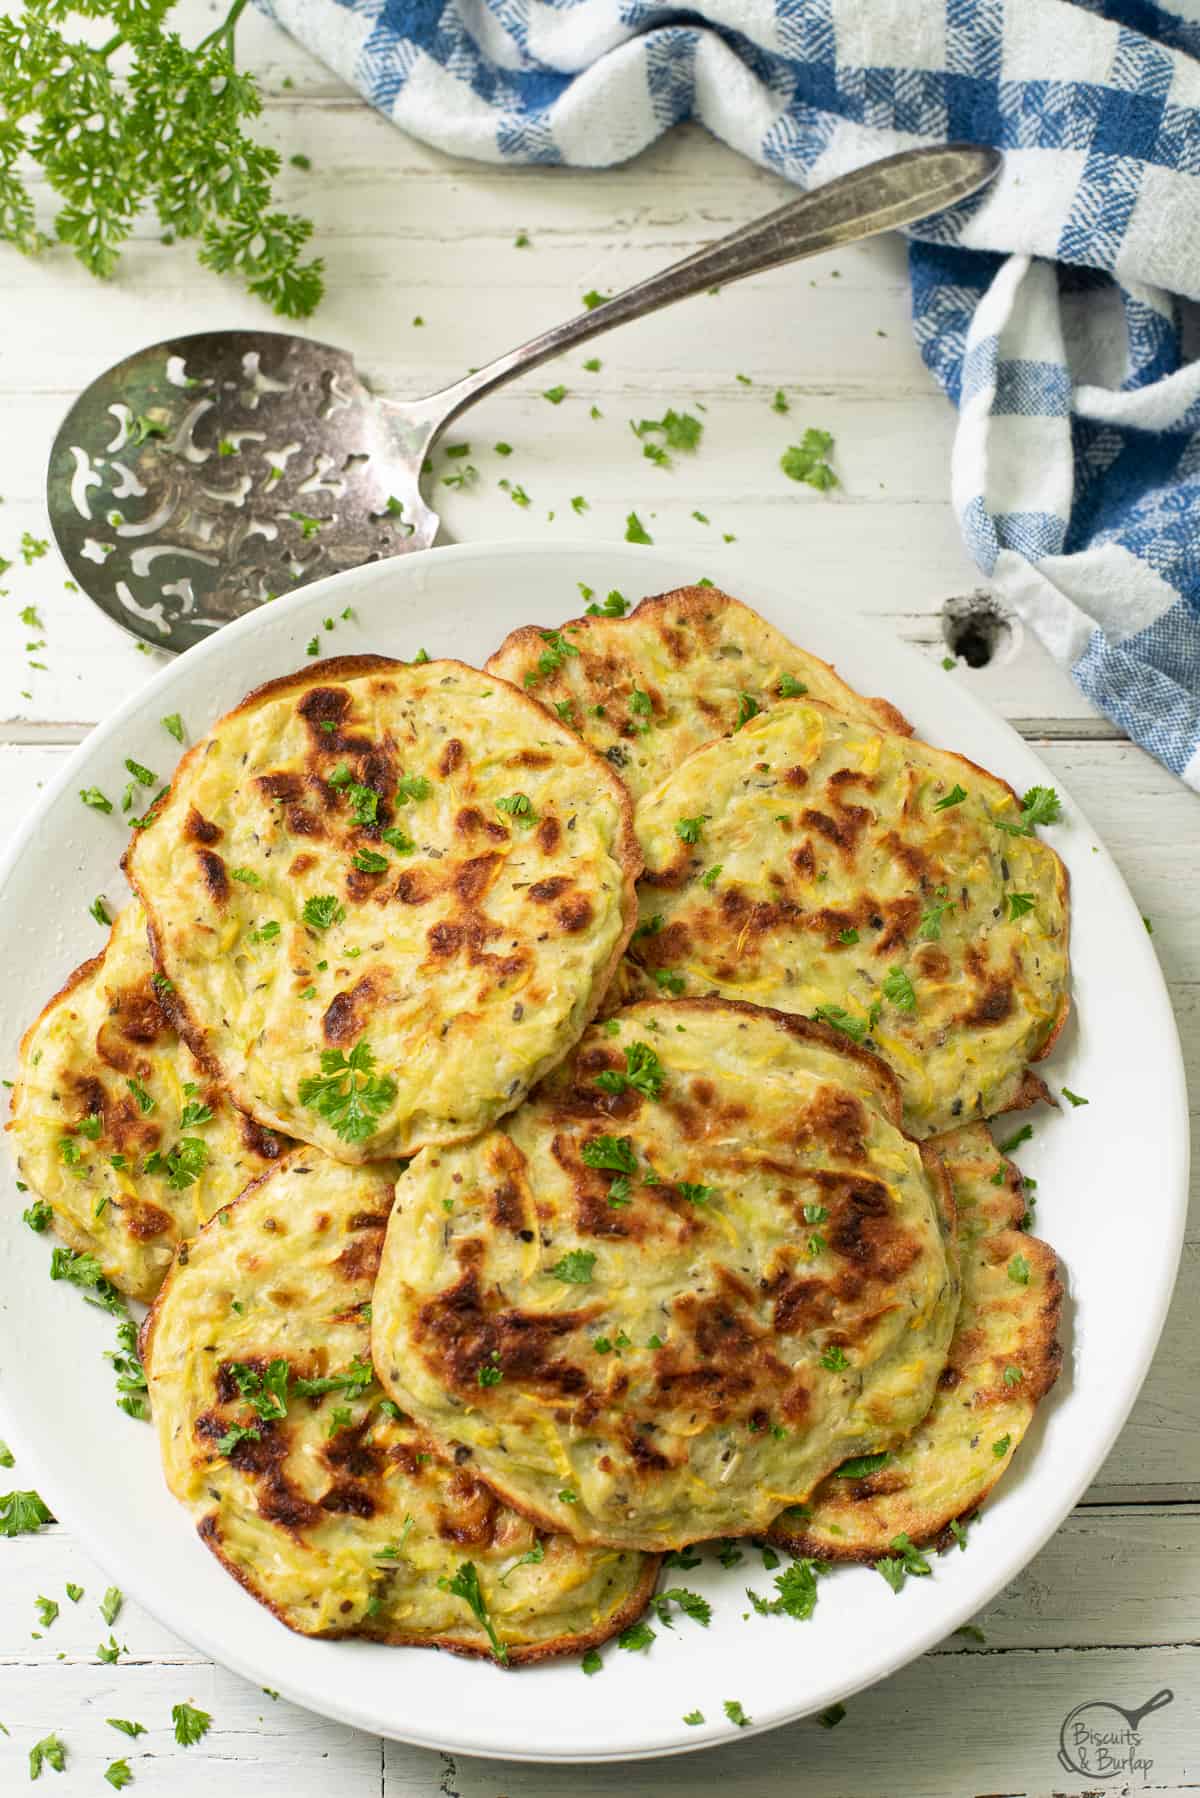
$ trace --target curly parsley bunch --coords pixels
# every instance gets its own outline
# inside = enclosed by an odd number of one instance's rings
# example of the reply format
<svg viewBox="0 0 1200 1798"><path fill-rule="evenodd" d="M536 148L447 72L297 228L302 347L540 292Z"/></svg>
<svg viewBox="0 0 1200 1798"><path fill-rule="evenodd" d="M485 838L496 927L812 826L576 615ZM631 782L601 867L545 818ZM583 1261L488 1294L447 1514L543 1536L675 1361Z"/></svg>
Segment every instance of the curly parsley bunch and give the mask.
<svg viewBox="0 0 1200 1798"><path fill-rule="evenodd" d="M199 261L217 271L234 273L280 313L297 318L312 313L323 292L321 260L300 260L313 226L306 219L270 209L279 155L246 135L242 125L262 111L257 82L234 65L234 31L247 0L235 0L221 25L192 49L164 25L174 0L26 0L21 14L0 19L0 238L32 254L52 242L37 226L33 202L17 167L23 155L32 158L61 202L53 229L94 275L110 277L139 212L151 204L169 236L200 238ZM83 18L111 22L112 35L98 47L81 41L73 30Z"/></svg>

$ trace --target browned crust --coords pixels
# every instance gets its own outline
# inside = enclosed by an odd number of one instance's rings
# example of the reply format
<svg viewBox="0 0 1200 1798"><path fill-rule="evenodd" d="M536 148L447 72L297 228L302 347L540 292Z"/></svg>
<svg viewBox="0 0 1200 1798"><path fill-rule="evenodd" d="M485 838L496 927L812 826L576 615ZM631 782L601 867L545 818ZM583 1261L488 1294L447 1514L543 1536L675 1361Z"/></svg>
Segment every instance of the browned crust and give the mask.
<svg viewBox="0 0 1200 1798"><path fill-rule="evenodd" d="M604 619L606 629L638 619L642 621L660 611L670 608L688 617L710 610L714 601L740 607L765 623L771 623L743 602L719 588L690 585L643 598L624 619ZM832 665L808 650L803 651L815 661L820 662L851 696L872 709L883 728L902 735L912 735L912 727L898 709L885 699L859 694L844 681ZM527 625L510 632L484 664L484 671L502 678L494 665L506 653L519 648L537 649L539 655L544 626ZM585 614L553 627L557 630L590 631L598 621Z"/></svg>
<svg viewBox="0 0 1200 1798"><path fill-rule="evenodd" d="M644 862L634 826L634 805L629 791L606 761L530 696L502 677L490 676L536 716L538 732L544 736L548 723L561 742L583 752L616 801L620 823L614 851L622 872L621 929L608 960L594 981L592 1000L572 1041L565 1046L564 1055L570 1052L600 1008L636 926L638 914L636 884ZM331 679L347 679L383 669L408 669L413 665L374 654L331 657L259 685L212 725L179 761L163 804L168 804L182 772L224 722L279 695ZM284 1120L256 1104L253 1094L231 1084L208 1042L207 1036L173 982L159 997L165 1014L206 1074L224 1086L239 1109L268 1129L290 1135L295 1133L294 1120ZM168 977L152 903L137 878L136 849L143 832L136 833L120 864L146 915L148 939L156 971ZM421 665L427 673L440 667L458 669L478 677L481 671L455 658L439 658ZM419 1142L406 1147L406 1154L415 1155L425 1144ZM373 1159L392 1159L391 1151L379 1157L363 1156L361 1165ZM439 1139L438 1146L450 1146Z"/></svg>
<svg viewBox="0 0 1200 1798"><path fill-rule="evenodd" d="M901 1090L897 1076L880 1058L825 1022L744 1001L712 996L658 1000L650 998L636 1001L609 1015L617 1019L637 1014L667 1012L677 1017L685 1011L730 1011L768 1020L798 1039L817 1043L868 1070L879 1085L881 1102L890 1122L911 1141L901 1122L902 1105Z"/></svg>
<svg viewBox="0 0 1200 1798"><path fill-rule="evenodd" d="M502 1670L582 1653L606 1642L637 1619L646 1608L658 1578L661 1556L653 1554L643 1556L645 1564L639 1581L623 1605L606 1620L586 1633L552 1638L545 1643L509 1646L507 1664L498 1663L488 1646L466 1642L451 1636L430 1636L401 1631L373 1632L354 1630L305 1631L288 1619L281 1607L260 1592L246 1573L225 1554L212 1526L215 1512L197 1522L197 1531L207 1548L241 1587L280 1622L298 1635L324 1640L364 1639L383 1646L436 1648L465 1658L491 1661Z"/></svg>
<svg viewBox="0 0 1200 1798"><path fill-rule="evenodd" d="M1056 1254L1044 1240L1029 1236L1014 1226L1025 1210L1023 1179L1012 1160L1002 1157L1006 1187L1013 1203L1014 1225L995 1234L992 1240L1003 1247L1003 1258L1019 1252L1042 1271L1046 1292L1028 1337L1028 1364L1023 1392L1031 1405L1030 1424L1036 1407L1053 1387L1061 1369L1063 1353L1057 1334L1065 1291ZM826 1537L807 1534L803 1529L790 1530L777 1519L768 1538L794 1555L821 1558L837 1562L870 1564L888 1552L891 1540L848 1550L830 1542ZM974 1516L1006 1473L1010 1463L1003 1464L963 1511L949 1511L934 1525L924 1527L921 1520L928 1512L911 1511L900 1526L917 1547L947 1548L953 1541L950 1524Z"/></svg>
<svg viewBox="0 0 1200 1798"><path fill-rule="evenodd" d="M178 1244L163 1280L139 1328L138 1337L139 1356L146 1368L152 1355L153 1341L159 1312L180 1265L186 1265L186 1254L192 1242L211 1227L219 1228L218 1220L225 1212L233 1210L268 1181L287 1171L295 1161L320 1152L308 1145L296 1144L293 1148L250 1180L236 1196L207 1219L195 1236L184 1239ZM180 1261L181 1252L185 1259Z"/></svg>
<svg viewBox="0 0 1200 1798"><path fill-rule="evenodd" d="M111 944L111 926L109 938L100 951L77 966L66 978L61 986L45 1003L21 1036L18 1047L19 1068L24 1068L27 1051L34 1033L52 1009L68 997L75 988L102 968ZM10 1095L10 1117L3 1128L12 1130L17 1122L16 1114L23 1099L24 1091L24 1075L19 1073Z"/></svg>

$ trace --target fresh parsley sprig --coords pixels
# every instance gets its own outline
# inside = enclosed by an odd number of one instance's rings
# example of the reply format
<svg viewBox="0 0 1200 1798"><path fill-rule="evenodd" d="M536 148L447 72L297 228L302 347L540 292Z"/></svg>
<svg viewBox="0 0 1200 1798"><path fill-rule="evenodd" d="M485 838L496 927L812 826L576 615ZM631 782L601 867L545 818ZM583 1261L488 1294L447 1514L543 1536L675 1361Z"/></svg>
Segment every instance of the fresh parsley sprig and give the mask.
<svg viewBox="0 0 1200 1798"><path fill-rule="evenodd" d="M326 1050L321 1053L321 1074L303 1078L299 1087L299 1102L328 1121L341 1139L348 1142L363 1141L375 1133L378 1119L396 1097L396 1085L391 1076L376 1074L374 1054L367 1042L361 1039L346 1057L341 1050Z"/></svg>
<svg viewBox="0 0 1200 1798"><path fill-rule="evenodd" d="M166 26L172 0L27 0L17 15L0 19L0 238L33 255L55 241L39 229L19 165L27 159L38 165L60 203L53 232L95 276L111 277L141 212L150 205L170 238L198 238L200 262L219 272L232 272L279 313L297 318L311 314L323 294L322 263L300 255L312 231L311 221L272 209L272 182L280 167L279 153L247 136L243 126L263 109L256 79L235 67L233 34L247 0L234 0L221 24L192 48ZM73 14L109 22L112 34L95 48L70 30ZM110 65L118 54L127 68L119 77Z"/></svg>

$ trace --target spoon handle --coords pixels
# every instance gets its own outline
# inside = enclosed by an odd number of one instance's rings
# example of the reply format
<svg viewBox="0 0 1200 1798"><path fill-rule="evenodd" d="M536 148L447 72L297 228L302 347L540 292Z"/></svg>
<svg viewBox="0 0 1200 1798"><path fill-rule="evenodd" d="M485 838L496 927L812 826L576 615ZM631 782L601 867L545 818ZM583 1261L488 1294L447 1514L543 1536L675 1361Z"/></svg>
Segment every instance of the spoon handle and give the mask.
<svg viewBox="0 0 1200 1798"><path fill-rule="evenodd" d="M471 403L517 376L608 330L707 289L917 221L971 195L995 177L1002 160L998 152L982 146L953 144L904 151L863 167L803 195L589 310L538 336L424 400L390 403L389 409L405 415L411 425L427 424L430 444L439 431Z"/></svg>

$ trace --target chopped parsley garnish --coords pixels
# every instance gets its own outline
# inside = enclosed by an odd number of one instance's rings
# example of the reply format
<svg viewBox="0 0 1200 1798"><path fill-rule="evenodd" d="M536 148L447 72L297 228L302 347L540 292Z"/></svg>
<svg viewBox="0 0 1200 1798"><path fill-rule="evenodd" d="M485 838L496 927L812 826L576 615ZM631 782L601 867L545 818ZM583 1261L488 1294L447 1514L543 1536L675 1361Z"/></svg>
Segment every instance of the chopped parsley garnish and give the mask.
<svg viewBox="0 0 1200 1798"><path fill-rule="evenodd" d="M89 915L99 924L106 927L111 925L112 920L107 910L103 897L97 896L88 907Z"/></svg>
<svg viewBox="0 0 1200 1798"><path fill-rule="evenodd" d="M1026 1124L999 1145L999 1152L1006 1156L1011 1154L1024 1143L1032 1138L1034 1133L1032 1125Z"/></svg>
<svg viewBox="0 0 1200 1798"><path fill-rule="evenodd" d="M607 302L612 296L603 294L594 289L589 291L582 296L582 303L586 310L591 310Z"/></svg>
<svg viewBox="0 0 1200 1798"><path fill-rule="evenodd" d="M262 887L261 877L254 871L248 868L238 867L229 870L231 878L243 884L255 887Z"/></svg>
<svg viewBox="0 0 1200 1798"><path fill-rule="evenodd" d="M69 1581L65 1583L65 1593L72 1603L78 1603L84 1595L84 1588Z"/></svg>
<svg viewBox="0 0 1200 1798"><path fill-rule="evenodd" d="M786 1615L802 1621L811 1619L817 1602L817 1577L828 1571L827 1563L805 1559L798 1559L774 1579L777 1597L768 1601L748 1587L747 1594L756 1612L761 1615Z"/></svg>
<svg viewBox="0 0 1200 1798"><path fill-rule="evenodd" d="M602 1670L603 1662L599 1653L594 1647L584 1653L581 1662L581 1669L586 1675L591 1676Z"/></svg>
<svg viewBox="0 0 1200 1798"><path fill-rule="evenodd" d="M675 833L685 844L692 845L696 844L701 836L704 824L707 820L708 814L688 818L684 818L677 820L674 827Z"/></svg>
<svg viewBox="0 0 1200 1798"><path fill-rule="evenodd" d="M0 1440L0 1468L12 1468L15 1464L15 1458L11 1450L6 1442Z"/></svg>
<svg viewBox="0 0 1200 1798"><path fill-rule="evenodd" d="M805 432L800 444L789 446L780 459L780 467L788 478L807 484L822 491L838 486L837 477L827 460L834 443L833 436L828 432L810 427Z"/></svg>
<svg viewBox="0 0 1200 1798"><path fill-rule="evenodd" d="M705 1184L680 1181L674 1183L677 1194L687 1202L699 1205L704 1204L719 1196L719 1189Z"/></svg>
<svg viewBox="0 0 1200 1798"><path fill-rule="evenodd" d="M842 1703L838 1702L826 1708L818 1714L816 1720L820 1726L826 1729L832 1729L842 1722L847 1714L846 1706Z"/></svg>
<svg viewBox="0 0 1200 1798"><path fill-rule="evenodd" d="M739 1728L749 1727L752 1720L746 1713L740 1701L736 1700L726 1700L723 1707L726 1717Z"/></svg>
<svg viewBox="0 0 1200 1798"><path fill-rule="evenodd" d="M1005 1367L1003 1374L1004 1384L1010 1388L1021 1384L1023 1380L1023 1372L1019 1367L1010 1364Z"/></svg>
<svg viewBox="0 0 1200 1798"><path fill-rule="evenodd" d="M821 1366L829 1371L839 1372L845 1370L850 1364L849 1360L839 1345L833 1345L822 1352L820 1359Z"/></svg>
<svg viewBox="0 0 1200 1798"><path fill-rule="evenodd" d="M1077 1094L1064 1086L1061 1090L1063 1095L1074 1108L1088 1105L1089 1101L1085 1098Z"/></svg>
<svg viewBox="0 0 1200 1798"><path fill-rule="evenodd" d="M499 1384L504 1378L502 1369L493 1363L483 1363L477 1370L477 1383L482 1388L492 1387Z"/></svg>
<svg viewBox="0 0 1200 1798"><path fill-rule="evenodd" d="M115 1636L110 1634L107 1644L102 1643L98 1645L96 1652L100 1663L112 1665L117 1662L121 1653L128 1651L116 1643Z"/></svg>
<svg viewBox="0 0 1200 1798"><path fill-rule="evenodd" d="M1011 836L1030 836L1035 826L1051 824L1060 821L1062 813L1061 802L1055 789L1035 785L1024 794L1019 820L1013 821L993 816L991 821L998 828Z"/></svg>
<svg viewBox="0 0 1200 1798"><path fill-rule="evenodd" d="M784 673L778 682L776 691L780 697L798 697L807 694L808 690L807 686L789 673Z"/></svg>
<svg viewBox="0 0 1200 1798"><path fill-rule="evenodd" d="M96 1295L91 1301L114 1315L122 1316L125 1312L124 1300L115 1286L107 1279L96 1257L58 1245L53 1249L48 1274L53 1281L64 1280Z"/></svg>
<svg viewBox="0 0 1200 1798"><path fill-rule="evenodd" d="M575 1249L567 1252L548 1272L549 1276L569 1284L586 1284L591 1282L596 1258L595 1252Z"/></svg>
<svg viewBox="0 0 1200 1798"><path fill-rule="evenodd" d="M711 890L723 870L723 864L716 864L704 872L700 883L706 888Z"/></svg>
<svg viewBox="0 0 1200 1798"><path fill-rule="evenodd" d="M381 833L382 840L395 850L398 854L409 854L414 852L416 846L414 841L399 827L389 827Z"/></svg>
<svg viewBox="0 0 1200 1798"><path fill-rule="evenodd" d="M108 815L113 811L113 804L98 787L94 786L79 790L79 797L84 805Z"/></svg>
<svg viewBox="0 0 1200 1798"><path fill-rule="evenodd" d="M375 1133L378 1118L396 1098L396 1085L391 1076L376 1074L374 1054L366 1041L361 1039L346 1057L341 1050L324 1050L321 1055L321 1075L304 1077L299 1086L299 1102L328 1121L341 1139L348 1142L363 1141Z"/></svg>
<svg viewBox="0 0 1200 1798"><path fill-rule="evenodd" d="M670 1606L676 1605L687 1617L706 1628L711 1621L712 1611L710 1603L700 1595L682 1587L672 1587L655 1594L651 1601L652 1606L660 1621L668 1628L674 1627Z"/></svg>
<svg viewBox="0 0 1200 1798"><path fill-rule="evenodd" d="M557 407L567 396L568 389L560 383L551 388L543 391L542 397Z"/></svg>
<svg viewBox="0 0 1200 1798"><path fill-rule="evenodd" d="M933 811L941 811L956 806L966 800L968 796L966 790L956 783L948 793L934 803Z"/></svg>
<svg viewBox="0 0 1200 1798"><path fill-rule="evenodd" d="M875 1020L871 1015L866 1018L855 1018L842 1007L832 1004L825 1004L817 1007L813 1014L814 1019L821 1021L845 1034L856 1042L862 1042L868 1034Z"/></svg>
<svg viewBox="0 0 1200 1798"><path fill-rule="evenodd" d="M882 990L886 998L901 1011L912 1012L916 1007L916 995L910 979L906 972L898 967L893 967L883 981Z"/></svg>
<svg viewBox="0 0 1200 1798"><path fill-rule="evenodd" d="M315 929L323 931L345 919L345 909L334 894L310 896L304 903L301 914L304 923Z"/></svg>
<svg viewBox="0 0 1200 1798"><path fill-rule="evenodd" d="M180 1746L188 1747L200 1741L207 1732L211 1723L211 1715L186 1703L179 1703L172 1707L172 1717L175 1739Z"/></svg>
<svg viewBox="0 0 1200 1798"><path fill-rule="evenodd" d="M208 1159L208 1148L205 1142L198 1138L182 1138L168 1153L165 1163L165 1169L169 1186L176 1190L184 1190L198 1179L205 1169Z"/></svg>
<svg viewBox="0 0 1200 1798"><path fill-rule="evenodd" d="M1027 1259L1019 1253L1010 1260L1007 1270L1009 1280L1018 1285L1028 1285L1030 1277L1030 1268Z"/></svg>
<svg viewBox="0 0 1200 1798"><path fill-rule="evenodd" d="M632 1089L648 1099L657 1100L660 1096L665 1074L657 1054L647 1043L635 1042L624 1049L626 1068L624 1072L608 1069L595 1076L596 1084L607 1093L616 1094Z"/></svg>
<svg viewBox="0 0 1200 1798"><path fill-rule="evenodd" d="M695 1726L705 1724L705 1719L704 1715L699 1709L683 1714L682 1721L689 1726Z"/></svg>
<svg viewBox="0 0 1200 1798"><path fill-rule="evenodd" d="M162 727L176 740L182 744L184 734L184 727L180 713L165 715L160 721Z"/></svg>
<svg viewBox="0 0 1200 1798"><path fill-rule="evenodd" d="M29 1753L29 1776L31 1781L39 1778L44 1764L60 1774L65 1769L66 1750L65 1746L57 1735L52 1734L34 1744Z"/></svg>
<svg viewBox="0 0 1200 1798"><path fill-rule="evenodd" d="M653 539L642 524L636 512L632 511L627 515L625 533L625 541L636 544L653 545Z"/></svg>
<svg viewBox="0 0 1200 1798"><path fill-rule="evenodd" d="M628 612L630 602L618 590L612 589L606 596L603 602L598 604L594 602L587 605L587 614L593 616L622 617Z"/></svg>
<svg viewBox="0 0 1200 1798"><path fill-rule="evenodd" d="M357 824L366 826L376 823L378 808L378 794L371 788L358 783L351 783L347 789L347 796L352 806L352 819ZM402 780L397 787L397 801L401 801L400 788L405 784Z"/></svg>
<svg viewBox="0 0 1200 1798"><path fill-rule="evenodd" d="M190 1099L181 1112L179 1121L181 1130L200 1126L212 1120L214 1114L211 1108L207 1104Z"/></svg>
<svg viewBox="0 0 1200 1798"><path fill-rule="evenodd" d="M1011 1435L1007 1433L992 1443L992 1454L998 1459L1003 1459L1011 1447Z"/></svg>
<svg viewBox="0 0 1200 1798"><path fill-rule="evenodd" d="M371 873L377 873L386 871L389 865L388 858L378 852L367 849L359 849L352 858L353 866L360 871Z"/></svg>
<svg viewBox="0 0 1200 1798"><path fill-rule="evenodd" d="M918 940L926 941L939 941L941 937L942 919L945 912L952 909L953 902L945 897L946 888L937 889L941 896L934 899L931 905L922 913L917 933Z"/></svg>
<svg viewBox="0 0 1200 1798"><path fill-rule="evenodd" d="M834 1477L846 1479L856 1479L869 1477L880 1470L889 1463L891 1456L889 1450L852 1458L840 1464L834 1471Z"/></svg>
<svg viewBox="0 0 1200 1798"><path fill-rule="evenodd" d="M1035 903L1034 895L1029 893L1010 892L1007 896L1008 911L1009 921L1015 921L1019 918L1033 911Z"/></svg>
<svg viewBox="0 0 1200 1798"><path fill-rule="evenodd" d="M654 979L660 990L666 991L673 996L677 996L683 993L686 984L683 976L667 968L654 969Z"/></svg>
<svg viewBox="0 0 1200 1798"><path fill-rule="evenodd" d="M494 802L496 809L508 815L515 821L531 826L536 820L536 814L533 809L531 799L524 793L516 792L512 794L498 797Z"/></svg>
<svg viewBox="0 0 1200 1798"><path fill-rule="evenodd" d="M899 1593L908 1577L922 1577L931 1575L932 1569L928 1559L915 1548L907 1534L903 1533L892 1539L890 1545L896 1553L875 1562L874 1567L892 1588L895 1593Z"/></svg>
<svg viewBox="0 0 1200 1798"><path fill-rule="evenodd" d="M418 775L403 775L398 779L395 798L398 804L424 801L432 791L432 784L426 777Z"/></svg>
<svg viewBox="0 0 1200 1798"><path fill-rule="evenodd" d="M838 931L838 941L845 945L852 945L856 943L860 940L859 932L854 927L848 927Z"/></svg>
<svg viewBox="0 0 1200 1798"><path fill-rule="evenodd" d="M0 1496L0 1537L11 1538L21 1534L32 1533L56 1520L37 1492L29 1490L16 1490Z"/></svg>
<svg viewBox="0 0 1200 1798"><path fill-rule="evenodd" d="M158 776L132 758L126 758L124 764L125 768L138 783L148 787L153 787L158 780Z"/></svg>
<svg viewBox="0 0 1200 1798"><path fill-rule="evenodd" d="M36 1199L33 1204L24 1210L22 1214L23 1220L31 1230L39 1234L43 1233L53 1220L53 1212L51 1206L41 1199Z"/></svg>
<svg viewBox="0 0 1200 1798"><path fill-rule="evenodd" d="M965 1553L967 1546L967 1526L962 1520L955 1518L949 1522L950 1532L960 1551Z"/></svg>
<svg viewBox="0 0 1200 1798"><path fill-rule="evenodd" d="M734 727L735 732L740 730L743 726L760 713L761 709L757 701L748 692L740 691L738 695L738 707L736 721Z"/></svg>
<svg viewBox="0 0 1200 1798"><path fill-rule="evenodd" d="M656 1638L656 1633L646 1621L640 1620L623 1631L618 1638L618 1647L628 1652L645 1652Z"/></svg>
<svg viewBox="0 0 1200 1798"><path fill-rule="evenodd" d="M472 1562L468 1561L461 1564L452 1578L442 1577L438 1580L439 1588L463 1600L475 1615L488 1637L494 1657L502 1664L508 1664L508 1651L498 1636L489 1614L480 1585L477 1570Z"/></svg>
<svg viewBox="0 0 1200 1798"><path fill-rule="evenodd" d="M120 1790L133 1781L133 1775L126 1758L120 1758L112 1761L105 1771L104 1778L114 1789Z"/></svg>
<svg viewBox="0 0 1200 1798"><path fill-rule="evenodd" d="M35 1598L35 1608L38 1613L39 1621L44 1629L49 1628L59 1615L59 1606L57 1602L40 1595Z"/></svg>
<svg viewBox="0 0 1200 1798"><path fill-rule="evenodd" d="M146 1727L142 1723L124 1719L108 1718L105 1723L134 1740L146 1731Z"/></svg>
<svg viewBox="0 0 1200 1798"><path fill-rule="evenodd" d="M528 1565L540 1565L544 1559L544 1547L540 1540L534 1543L533 1547L521 1555L498 1581L501 1585L505 1584L520 1567Z"/></svg>
<svg viewBox="0 0 1200 1798"><path fill-rule="evenodd" d="M299 1397L321 1397L330 1392L344 1392L353 1397L361 1396L374 1380L373 1366L369 1361L354 1359L344 1371L330 1375L310 1377L296 1376L292 1381L292 1391ZM279 1364L272 1362L271 1369Z"/></svg>
<svg viewBox="0 0 1200 1798"><path fill-rule="evenodd" d="M581 1157L585 1165L597 1169L632 1175L637 1173L638 1165L631 1139L627 1136L619 1138L611 1135L600 1135L584 1143L581 1150Z"/></svg>

